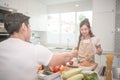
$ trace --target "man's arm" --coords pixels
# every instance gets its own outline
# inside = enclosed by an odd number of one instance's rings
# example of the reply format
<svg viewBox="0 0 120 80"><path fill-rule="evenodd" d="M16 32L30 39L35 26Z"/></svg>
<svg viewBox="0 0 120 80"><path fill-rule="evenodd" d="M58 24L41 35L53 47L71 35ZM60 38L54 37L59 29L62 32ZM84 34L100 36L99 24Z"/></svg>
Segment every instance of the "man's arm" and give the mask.
<svg viewBox="0 0 120 80"><path fill-rule="evenodd" d="M53 66L57 65L64 64L72 59L72 58L77 56L78 54L77 50L73 50L71 53L57 54L53 55L53 56L49 64L49 66Z"/></svg>

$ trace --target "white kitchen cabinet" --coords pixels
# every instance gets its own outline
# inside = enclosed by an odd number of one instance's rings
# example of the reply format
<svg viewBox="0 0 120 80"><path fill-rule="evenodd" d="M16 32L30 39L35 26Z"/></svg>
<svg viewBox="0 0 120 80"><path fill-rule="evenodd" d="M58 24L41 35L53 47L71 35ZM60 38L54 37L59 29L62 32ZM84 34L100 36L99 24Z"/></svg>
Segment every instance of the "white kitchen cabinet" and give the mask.
<svg viewBox="0 0 120 80"><path fill-rule="evenodd" d="M114 51L114 39L115 31L114 33L115 25L115 12L110 12L108 13L97 13L93 14L93 25L92 29L93 27L93 32L94 32L96 36L100 38L102 49L103 47L103 51Z"/></svg>
<svg viewBox="0 0 120 80"><path fill-rule="evenodd" d="M31 28L32 30L41 31L46 31L47 27L46 25L47 25L46 21L47 23L47 6L43 4L40 4L42 3L38 0L0 0L0 5L4 7L12 8L17 10L17 12L19 12L31 17L30 22Z"/></svg>
<svg viewBox="0 0 120 80"><path fill-rule="evenodd" d="M12 3L14 8L15 7L16 7L19 13L20 12L21 12L31 17L30 20L31 29L35 31L46 31L47 27L46 25L47 23L46 24L47 20L47 9L46 5L42 4L41 3L40 1L28 0L22 1L24 0L18 1L14 0L17 1ZM15 5L13 4L17 3L19 2L21 4ZM27 2L27 6L26 4ZM22 8L21 6L22 4Z"/></svg>
<svg viewBox="0 0 120 80"><path fill-rule="evenodd" d="M7 7L9 7L10 0L0 0L0 6Z"/></svg>
<svg viewBox="0 0 120 80"><path fill-rule="evenodd" d="M30 20L31 26L32 31L33 30L40 31L47 31L47 7L45 5L41 5L41 7L39 7L39 11L36 11L37 14L32 16Z"/></svg>
<svg viewBox="0 0 120 80"><path fill-rule="evenodd" d="M93 0L93 10L95 13L102 12L111 12L115 10L115 8L116 0Z"/></svg>
<svg viewBox="0 0 120 80"><path fill-rule="evenodd" d="M103 51L113 51L114 53L114 45L115 29L115 4L116 0L93 0L93 20L92 27L93 31L98 38L99 36L101 43L101 45L103 49Z"/></svg>

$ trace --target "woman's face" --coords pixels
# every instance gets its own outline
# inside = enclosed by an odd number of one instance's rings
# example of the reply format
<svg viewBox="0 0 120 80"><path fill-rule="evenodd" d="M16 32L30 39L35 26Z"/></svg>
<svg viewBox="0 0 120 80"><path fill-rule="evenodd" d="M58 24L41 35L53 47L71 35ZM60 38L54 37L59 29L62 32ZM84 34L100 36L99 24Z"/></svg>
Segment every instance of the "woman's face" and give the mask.
<svg viewBox="0 0 120 80"><path fill-rule="evenodd" d="M80 31L83 37L85 37L89 35L89 33L90 29L85 25L83 25L80 29Z"/></svg>

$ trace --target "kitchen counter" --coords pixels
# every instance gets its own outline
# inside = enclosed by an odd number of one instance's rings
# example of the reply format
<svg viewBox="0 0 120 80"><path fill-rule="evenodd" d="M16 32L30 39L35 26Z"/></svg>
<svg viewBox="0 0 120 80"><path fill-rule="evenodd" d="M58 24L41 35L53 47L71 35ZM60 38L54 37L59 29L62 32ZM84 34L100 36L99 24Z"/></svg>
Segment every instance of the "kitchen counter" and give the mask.
<svg viewBox="0 0 120 80"><path fill-rule="evenodd" d="M101 80L106 80L105 76L101 76L100 79ZM119 79L114 79L114 78L111 80L117 80Z"/></svg>
<svg viewBox="0 0 120 80"><path fill-rule="evenodd" d="M62 52L68 52L72 50L74 48L70 48L60 47L48 47L48 49L54 52L54 51L57 52L55 51ZM104 51L103 50L102 55L111 54L113 54L117 56L120 56L120 53L112 51Z"/></svg>
<svg viewBox="0 0 120 80"><path fill-rule="evenodd" d="M48 47L48 49L55 53L58 53L69 52L73 49L72 48L68 48L58 47Z"/></svg>

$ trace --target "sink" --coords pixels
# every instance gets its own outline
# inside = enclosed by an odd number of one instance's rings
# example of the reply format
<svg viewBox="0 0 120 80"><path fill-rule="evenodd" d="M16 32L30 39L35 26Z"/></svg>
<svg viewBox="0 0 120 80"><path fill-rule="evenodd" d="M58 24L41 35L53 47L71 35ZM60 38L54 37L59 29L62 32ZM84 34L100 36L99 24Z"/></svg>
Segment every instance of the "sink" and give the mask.
<svg viewBox="0 0 120 80"><path fill-rule="evenodd" d="M55 49L62 50L60 49L65 50L72 50L72 48L68 48L58 47L53 48Z"/></svg>
<svg viewBox="0 0 120 80"><path fill-rule="evenodd" d="M55 47L55 49L63 49L65 48L59 47Z"/></svg>
<svg viewBox="0 0 120 80"><path fill-rule="evenodd" d="M72 50L72 48L66 48L66 50Z"/></svg>

